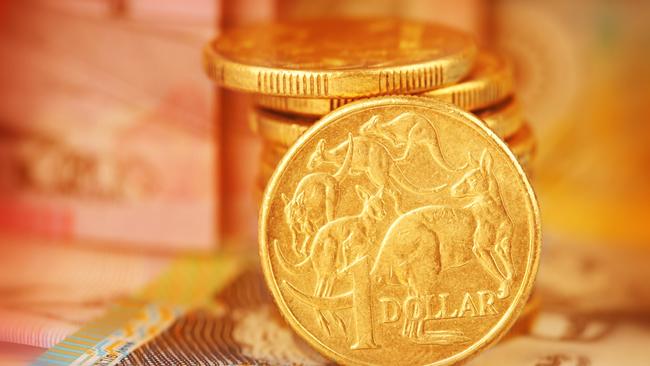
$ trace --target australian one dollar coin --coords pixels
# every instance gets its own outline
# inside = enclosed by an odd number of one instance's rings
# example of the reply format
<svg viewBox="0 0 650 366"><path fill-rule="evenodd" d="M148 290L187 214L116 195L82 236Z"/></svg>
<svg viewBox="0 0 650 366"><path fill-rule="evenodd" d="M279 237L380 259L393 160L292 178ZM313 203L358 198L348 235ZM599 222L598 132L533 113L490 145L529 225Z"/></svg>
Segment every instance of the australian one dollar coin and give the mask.
<svg viewBox="0 0 650 366"><path fill-rule="evenodd" d="M290 149L274 172L263 198L260 217L260 250L265 277L281 312L297 333L323 354L339 363L355 365L451 365L477 354L504 335L520 313L530 293L537 270L541 240L539 212L535 196L523 170L506 145L477 118L447 103L419 97L383 97L352 103L329 114L304 133Z"/></svg>
<svg viewBox="0 0 650 366"><path fill-rule="evenodd" d="M476 46L471 36L444 26L421 22L386 18L366 19L335 19L329 18L253 25L234 29L225 32L204 48L204 64L207 74L217 83L222 86L265 95L306 98L319 98L329 104L329 98L351 98L363 96L422 92L457 82L469 73L476 57ZM307 107L307 112L314 113L313 107Z"/></svg>

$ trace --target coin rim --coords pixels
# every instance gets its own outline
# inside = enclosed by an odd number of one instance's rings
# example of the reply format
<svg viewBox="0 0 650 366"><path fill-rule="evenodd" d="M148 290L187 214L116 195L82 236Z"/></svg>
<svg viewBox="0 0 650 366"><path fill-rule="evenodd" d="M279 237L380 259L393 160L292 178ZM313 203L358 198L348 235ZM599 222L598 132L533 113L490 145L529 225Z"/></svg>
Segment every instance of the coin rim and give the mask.
<svg viewBox="0 0 650 366"><path fill-rule="evenodd" d="M489 51L478 51L473 65L467 76L453 84L444 85L428 91L412 93L413 95L439 99L456 105L462 109L475 112L497 106L513 95L514 91L514 78L512 65L506 57ZM253 100L257 107L273 111L277 113L297 115L306 118L313 118L320 117L342 106L369 97L347 98L337 98L315 97L306 98L293 96L282 96L267 94L255 94ZM480 63L490 59L494 60L494 68L488 69ZM476 67L482 68L477 75Z"/></svg>
<svg viewBox="0 0 650 366"><path fill-rule="evenodd" d="M354 68L340 70L326 69L295 69L284 67L260 66L233 59L217 51L215 47L219 37L208 42L203 49L203 66L207 75L219 85L238 90L275 96L325 98L350 98L398 93L420 93L456 83L471 72L478 53L478 47L473 37L467 33L442 24L402 19L402 22L416 23L439 28L455 33L467 41L467 45L456 52L443 55L429 60L384 67ZM289 77L310 80L318 86L301 92L292 92L300 88L286 88L283 83L277 83L278 87L273 87L273 79L284 79ZM441 68L441 76L438 83L433 76L430 87L415 87L415 74L431 68ZM267 75L271 80L268 87L262 88L261 77ZM384 83L383 77L387 80L389 74L400 79L391 83ZM323 93L319 87L326 78L328 92ZM369 21L383 18L357 18L356 21Z"/></svg>
<svg viewBox="0 0 650 366"><path fill-rule="evenodd" d="M280 291L274 275L268 251L267 222L270 212L270 204L277 189L279 180L294 156L311 137L319 132L321 128L335 122L349 114L373 107L399 106L418 107L431 109L438 113L445 111L450 112L456 117L465 118L488 135L486 139L490 140L506 154L524 185L531 208L528 214L532 219L530 249L527 260L526 271L517 293L517 300L513 301L495 325L482 337L460 352L429 364L433 366L449 365L461 361L466 361L476 356L483 350L499 341L513 325L523 310L531 294L538 270L541 250L541 218L537 198L528 177L512 152L504 142L481 121L475 116L449 103L415 96L389 96L362 100L351 103L328 114L307 130L289 149L279 163L264 190L258 220L258 236L260 260L265 279L282 316L293 329L303 339L322 354L336 362L354 365L369 365L364 362L350 358L330 348L308 332L291 311Z"/></svg>
<svg viewBox="0 0 650 366"><path fill-rule="evenodd" d="M527 122L520 102L514 95L497 104L483 109L472 111L480 119L485 122L487 126L503 139L507 140L516 134Z"/></svg>
<svg viewBox="0 0 650 366"><path fill-rule="evenodd" d="M449 102L465 110L475 111L493 106L503 101L513 94L514 90L514 80L513 67L510 61L504 56L496 53L484 51L478 54L475 60L475 67L480 65L481 57L486 58L491 58L496 61L496 67L491 70L479 70L483 73L476 75L472 70L466 80L462 80L455 84L436 89L421 94L419 96L439 99Z"/></svg>
<svg viewBox="0 0 650 366"><path fill-rule="evenodd" d="M256 105L249 113L249 119L251 130L265 140L284 147L288 150L293 143L297 142L299 137L318 121L318 117L310 117L303 115L297 115L279 111ZM486 109L472 111L471 113L478 117L485 124L501 139L508 140L514 137L523 127L526 123L520 104L516 98L510 98ZM373 98L365 98L361 100L367 100Z"/></svg>

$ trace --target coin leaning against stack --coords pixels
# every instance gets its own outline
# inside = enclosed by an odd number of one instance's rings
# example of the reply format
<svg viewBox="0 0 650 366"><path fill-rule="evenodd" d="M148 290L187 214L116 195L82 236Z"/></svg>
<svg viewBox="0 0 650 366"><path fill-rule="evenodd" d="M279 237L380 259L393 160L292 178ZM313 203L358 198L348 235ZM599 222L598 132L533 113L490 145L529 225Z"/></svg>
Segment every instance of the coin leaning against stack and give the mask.
<svg viewBox="0 0 650 366"><path fill-rule="evenodd" d="M251 127L263 140L258 188L261 202L259 241L265 278L283 316L299 335L327 357L344 364L450 364L470 358L505 335L523 309L532 291L540 250L539 210L527 176L537 145L513 92L512 72L507 61L492 52L478 51L470 36L439 25L391 19L324 19L246 27L227 32L205 47L204 57L207 74L220 85L255 94L255 106L251 110ZM526 324L531 323L530 309L526 309Z"/></svg>

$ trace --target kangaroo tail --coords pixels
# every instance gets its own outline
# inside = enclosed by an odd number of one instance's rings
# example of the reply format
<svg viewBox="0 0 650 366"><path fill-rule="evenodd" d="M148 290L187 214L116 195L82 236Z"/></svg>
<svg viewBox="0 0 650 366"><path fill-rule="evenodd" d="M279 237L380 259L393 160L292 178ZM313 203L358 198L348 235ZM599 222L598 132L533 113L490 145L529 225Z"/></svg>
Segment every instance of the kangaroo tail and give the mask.
<svg viewBox="0 0 650 366"><path fill-rule="evenodd" d="M279 248L278 242L276 238L272 244L275 255L284 271L295 277L303 275L307 273L310 269L310 264L311 254L297 264L293 264L288 261L282 252Z"/></svg>
<svg viewBox="0 0 650 366"><path fill-rule="evenodd" d="M283 281L282 286L289 291L299 300L318 309L339 310L349 308L353 306L352 291L335 296L325 297L320 297L307 294L303 292L287 281Z"/></svg>
<svg viewBox="0 0 650 366"><path fill-rule="evenodd" d="M333 174L333 177L338 180L347 174L350 169L353 155L353 147L354 149L352 133L348 133L347 147L346 154L342 163L338 170Z"/></svg>
<svg viewBox="0 0 650 366"><path fill-rule="evenodd" d="M440 144L440 140L438 130L434 124L426 118L426 121L430 127L432 133L429 139L425 140L428 149L430 154L435 161L439 165L444 169L448 171L455 171L459 169L453 167L449 162L442 150Z"/></svg>
<svg viewBox="0 0 650 366"><path fill-rule="evenodd" d="M438 133L434 128L435 133L435 137L433 140L427 141L427 148L434 161L444 169L448 171L454 171L459 169L453 167L449 162L443 153L440 147L440 140L438 137Z"/></svg>

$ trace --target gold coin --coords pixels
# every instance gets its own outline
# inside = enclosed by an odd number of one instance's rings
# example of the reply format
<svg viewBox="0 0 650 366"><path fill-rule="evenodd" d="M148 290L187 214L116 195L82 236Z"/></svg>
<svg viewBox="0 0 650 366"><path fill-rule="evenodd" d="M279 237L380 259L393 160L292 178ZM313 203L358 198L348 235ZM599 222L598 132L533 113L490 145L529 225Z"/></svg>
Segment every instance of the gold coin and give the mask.
<svg viewBox="0 0 650 366"><path fill-rule="evenodd" d="M394 19L320 19L251 26L239 28L224 33L204 48L204 65L209 76L222 86L262 94L301 97L342 98L395 93L415 93L429 90L456 82L465 76L471 68L476 54L476 47L470 36L443 26L419 22Z"/></svg>
<svg viewBox="0 0 650 366"><path fill-rule="evenodd" d="M511 65L507 60L500 56L490 53L481 53L477 59L475 67L467 79L455 85L431 91L421 94L421 96L432 97L449 102L465 110L471 111L488 107L506 98L512 94L514 85Z"/></svg>
<svg viewBox="0 0 650 366"><path fill-rule="evenodd" d="M529 334L534 325L537 320L541 306L541 296L535 291L533 291L521 314L518 318L516 322L503 339L505 340L524 335Z"/></svg>
<svg viewBox="0 0 650 366"><path fill-rule="evenodd" d="M265 140L271 143L286 147L290 146L311 126L318 120L315 118L310 118L302 116L285 114L269 111L262 109L256 108L251 110L250 119L251 129ZM519 105L514 101L499 105L492 109L485 110L480 112L479 116L502 139L510 136L520 128L523 122L523 117Z"/></svg>
<svg viewBox="0 0 650 366"><path fill-rule="evenodd" d="M532 130L530 125L526 123L513 135L506 139L506 143L510 148L515 156L523 156L529 154L534 153L536 149L536 141Z"/></svg>
<svg viewBox="0 0 650 366"><path fill-rule="evenodd" d="M288 147L283 146L272 143L264 142L260 156L260 164L257 188L263 191L275 170L278 164L287 152ZM514 153L516 158L528 176L532 178L533 172L533 168L532 164L536 154L536 143L529 143L525 139L523 144L512 146L508 145ZM519 143L516 139L514 143Z"/></svg>
<svg viewBox="0 0 650 366"><path fill-rule="evenodd" d="M481 53L477 58L476 65L467 79L457 84L422 94L422 96L432 96L453 103L466 110L474 110L488 107L508 97L513 91L513 77L510 65L505 59L490 53ZM255 95L255 103L259 106L281 112L314 117L322 116L337 108L362 98L337 99L333 98L305 98L285 97L263 94Z"/></svg>
<svg viewBox="0 0 650 366"><path fill-rule="evenodd" d="M534 165L533 163L537 154L537 143L531 128L529 124L523 124L525 125L510 138L506 140L506 142L530 178L534 175Z"/></svg>
<svg viewBox="0 0 650 366"><path fill-rule="evenodd" d="M521 106L516 98L510 98L494 106L475 112L476 115L491 129L501 138L508 138L517 132L524 122L523 112Z"/></svg>
<svg viewBox="0 0 650 366"><path fill-rule="evenodd" d="M250 113L250 123L252 131L256 133L266 141L285 147L291 146L307 129L314 124L317 120L297 116L293 116L275 113L259 109L252 109Z"/></svg>
<svg viewBox="0 0 650 366"><path fill-rule="evenodd" d="M328 98L305 98L285 97L262 94L258 94L254 96L254 103L261 107L280 112L288 113L313 117L320 117L344 105L365 98L348 98L344 99Z"/></svg>
<svg viewBox="0 0 650 366"><path fill-rule="evenodd" d="M446 103L419 97L384 97L351 103L327 115L300 137L279 163L264 193L259 222L260 254L266 280L281 312L296 332L324 355L342 364L431 365L450 365L472 357L504 335L521 312L531 292L538 265L541 233L537 201L526 176L507 146L476 117Z"/></svg>

